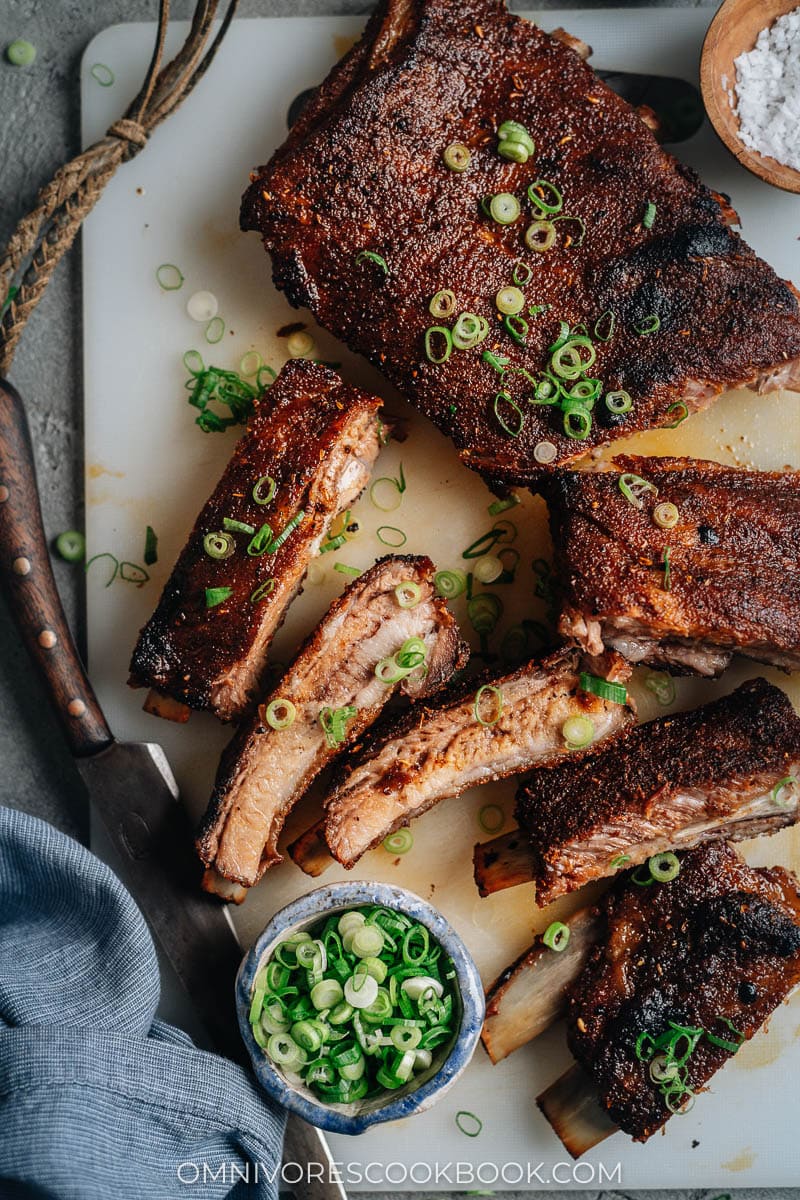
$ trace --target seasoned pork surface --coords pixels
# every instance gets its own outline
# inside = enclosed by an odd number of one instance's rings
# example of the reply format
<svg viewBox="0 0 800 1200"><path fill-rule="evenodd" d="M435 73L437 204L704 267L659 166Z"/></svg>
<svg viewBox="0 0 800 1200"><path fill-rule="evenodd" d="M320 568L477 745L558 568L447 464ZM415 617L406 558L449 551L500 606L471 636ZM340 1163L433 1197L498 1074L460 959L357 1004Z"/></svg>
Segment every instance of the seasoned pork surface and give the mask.
<svg viewBox="0 0 800 1200"><path fill-rule="evenodd" d="M651 1062L678 1026L690 1029L694 1045L678 1075L684 1084L671 1094L672 1109L688 1102L732 1056L732 1050L709 1039L716 1038L732 1046L752 1037L800 980L800 898L796 876L780 868L752 869L727 845L717 841L682 854L680 875L672 882L639 888L624 878L600 901L599 916L605 929L569 996L568 1041L574 1056L596 1085L602 1107L617 1124L637 1141L646 1141L672 1116L663 1088L651 1077ZM690 1041L675 1047L675 1058L680 1058Z"/></svg>
<svg viewBox="0 0 800 1200"><path fill-rule="evenodd" d="M561 731L567 717L578 715L588 716L595 728L595 742L621 731L633 718L632 707L603 700L580 688L581 655L574 651L561 651L540 662L531 662L505 676L478 678L456 696L413 709L374 728L357 750L342 763L338 778L326 802L325 837L334 858L350 869L364 852L447 796L456 796L468 788L522 772L539 763L555 761L569 752ZM606 679L626 679L631 672L622 660L612 655L612 661L602 664Z"/></svg>
<svg viewBox="0 0 800 1200"><path fill-rule="evenodd" d="M722 838L739 840L776 831L800 818L800 721L784 692L761 678L742 684L735 692L696 710L668 716L629 728L618 738L589 755L538 771L518 790L517 817L532 846L537 905L545 905L559 895L577 889L593 879L614 875L619 868L639 864L657 853Z"/></svg>
<svg viewBox="0 0 800 1200"><path fill-rule="evenodd" d="M219 484L205 505L165 587L155 613L140 634L131 663L130 685L152 687L190 708L207 709L224 721L241 717L254 703L264 676L269 645L304 578L310 562L337 514L351 504L365 487L380 448L377 414L381 401L347 385L329 369L299 360L288 363L260 402ZM225 531L225 518L259 530L267 523L275 541L288 529L288 537L274 550L253 555L247 552L253 534ZM223 533L234 549L227 557L211 558L203 542L207 534ZM207 589L231 589L223 601L207 604Z"/></svg>
<svg viewBox="0 0 800 1200"><path fill-rule="evenodd" d="M275 281L293 305L309 307L321 323L373 363L454 441L464 461L491 481L523 484L623 433L674 422L680 413L705 407L729 386L800 388L800 321L797 294L730 229L730 206L663 150L638 114L604 84L568 43L509 13L499 0L383 0L359 43L328 76L272 160L254 173L242 203L241 228L258 232L272 257ZM584 324L594 349L577 349L586 377L601 382L586 438L567 436L561 406L531 402L563 323L568 331ZM487 320L490 332L480 345L447 353L446 334L432 335L432 354L426 354L425 331L437 325L451 331L462 312ZM536 146L526 163L499 154L497 129L509 119L524 126ZM486 214L481 201L505 193L520 203L520 216L504 225ZM525 293L518 321L504 322L494 300L499 290L514 284ZM472 156L464 172L447 169L443 151L459 142ZM538 232L554 244L543 252L527 248L525 234L532 222L554 218ZM428 304L443 289L454 294L450 316L432 315ZM602 396L625 389L632 399L629 411L612 411Z"/></svg>
<svg viewBox="0 0 800 1200"><path fill-rule="evenodd" d="M398 689L412 698L431 695L466 661L467 651L445 602L435 594L433 564L425 557L386 557L350 584L302 648L292 665L251 721L242 726L221 760L214 791L197 840L199 855L208 868L205 885L214 892L226 890L220 876L248 888L257 882L266 868L282 860L276 845L287 814L322 768L364 732ZM387 683L376 677L378 663L397 654L410 638L421 639L425 647L424 665ZM295 719L285 728L272 728L264 718L271 702L291 703ZM413 581L420 589L420 602L413 608L400 607L395 591L400 584ZM331 737L323 727L337 713ZM279 721L286 710L280 706L276 714Z"/></svg>
<svg viewBox="0 0 800 1200"><path fill-rule="evenodd" d="M623 457L615 459L610 469L593 472L563 471L549 481L547 489L558 573L562 582L564 603L560 631L591 654L614 648L633 663L648 663L682 673L720 675L734 652L790 670L800 669L800 472L761 473L695 459ZM660 528L665 503L678 511L669 513L672 527ZM634 504L627 500L622 488L632 489Z"/></svg>

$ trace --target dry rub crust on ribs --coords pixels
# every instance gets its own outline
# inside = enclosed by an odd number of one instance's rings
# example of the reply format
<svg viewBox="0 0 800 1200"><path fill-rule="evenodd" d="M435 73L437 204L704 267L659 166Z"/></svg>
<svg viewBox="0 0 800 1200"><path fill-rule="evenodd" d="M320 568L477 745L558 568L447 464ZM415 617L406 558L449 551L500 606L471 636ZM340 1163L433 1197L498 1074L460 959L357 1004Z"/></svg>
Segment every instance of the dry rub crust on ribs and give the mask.
<svg viewBox="0 0 800 1200"><path fill-rule="evenodd" d="M799 820L800 788L793 777L800 777L800 721L784 692L761 678L743 683L736 691L694 711L675 714L627 729L621 736L587 756L535 772L518 792L516 816L532 845L535 863L536 901L540 906L593 880L616 874L621 864L632 866L670 848L685 848L712 839L740 840L774 832ZM793 781L775 792L776 785L788 779Z"/></svg>
<svg viewBox="0 0 800 1200"><path fill-rule="evenodd" d="M697 1093L731 1057L730 1051L709 1041L706 1032L735 1044L731 1026L749 1040L800 980L800 898L796 876L781 868L752 869L728 845L717 841L681 855L681 872L673 882L642 888L623 879L600 901L599 915L604 931L569 996L568 1041L574 1056L594 1082L603 1109L633 1139L646 1142L671 1116L658 1087L650 1078L650 1064L636 1056L636 1042L643 1032L655 1037L669 1031L669 1022L706 1031L686 1063L687 1085Z"/></svg>
<svg viewBox="0 0 800 1200"><path fill-rule="evenodd" d="M632 662L666 667L676 672L718 676L736 653L789 670L800 669L800 472L757 472L699 460L621 456L601 472L560 471L548 481L547 492L558 570L564 595L560 631L591 654L614 649ZM623 473L639 475L659 490L642 494L640 510L629 504L619 487ZM662 529L653 520L656 506L671 501L680 513L675 527ZM665 552L669 559L669 579L665 578Z"/></svg>
<svg viewBox="0 0 800 1200"><path fill-rule="evenodd" d="M350 869L366 851L440 801L487 782L520 773L540 763L558 761L567 751L561 731L565 719L576 714L587 715L594 722L597 740L619 733L633 718L632 707L611 703L579 688L579 671L586 666L577 650L562 650L542 661L533 661L504 676L481 676L436 703L415 708L376 725L342 765L326 802L324 836L334 858ZM592 665L614 681L628 678L631 669L616 655L609 661ZM476 697L482 684L492 689L481 696L479 709L487 724L476 719Z"/></svg>
<svg viewBox="0 0 800 1200"><path fill-rule="evenodd" d="M191 708L208 710L224 721L237 719L252 707L265 674L268 647L305 576L308 566L336 515L354 501L366 485L381 446L377 416L381 401L343 383L338 375L326 368L300 360L287 363L268 392L262 397L216 489L204 507L164 589L156 611L141 632L131 662L130 686L154 688ZM252 557L247 552L250 535L235 532L236 551L231 557L215 561L205 552L204 535L222 530L225 517L259 528L267 521L276 538L301 510L306 517L276 553ZM254 485L265 475L275 482L274 497L264 506L253 499ZM206 588L232 587L230 598L212 607L206 607ZM250 596L273 578L273 589L254 603ZM266 480L259 495L268 496L271 484Z"/></svg>
<svg viewBox="0 0 800 1200"><path fill-rule="evenodd" d="M205 888L229 896L228 880L245 888L253 886L268 867L281 861L277 843L287 815L320 771L363 734L398 690L413 699L429 696L447 682L457 668L464 665L469 654L445 601L435 594L433 563L425 557L395 556L382 559L348 586L303 646L291 666L252 720L242 726L223 755L209 806L197 839L198 852L207 869ZM414 637L425 642L427 673L415 672L391 683L381 682L374 673L378 662L397 653L407 639ZM264 721L264 707L275 699L293 704L296 716L288 728L274 729ZM332 743L323 728L325 710L351 709ZM399 584L412 581L420 588L420 601L412 608L400 607L395 593Z"/></svg>
<svg viewBox="0 0 800 1200"><path fill-rule="evenodd" d="M556 445L554 467L622 434L673 422L678 400L692 410L706 407L727 387L800 388L800 314L797 294L730 229L731 208L664 150L634 110L608 88L567 44L508 12L498 0L383 0L360 42L328 76L271 162L254 173L240 210L242 229L258 231L272 257L275 282L293 304L310 307L319 321L374 364L454 441L464 461L491 481L529 485L547 471L534 460L534 447L544 439ZM602 380L605 390L628 389L635 403L627 414L615 415L596 403L590 436L583 442L566 437L559 409L527 403L531 384L517 371L502 381L526 417L519 437L508 436L494 415L499 376L481 355L488 348L538 379L562 320L593 330L600 315L612 311L617 321L613 337L596 343L597 359L588 374ZM485 316L493 330L480 348L454 352L439 366L425 358L424 331L436 323L427 305L439 289L453 290L459 311ZM562 215L582 220L557 222L554 248L544 254L525 250L524 233L533 216L526 189L541 178L555 185L563 196ZM494 295L508 284L519 259L531 266L524 313L530 327L523 346L499 325ZM537 147L526 165L498 157L496 128L510 117L528 127ZM503 227L482 214L482 198L509 191L522 202L522 217ZM448 171L441 154L455 140L467 144L473 157L466 173ZM648 202L657 208L652 229L641 224ZM388 273L377 262L358 257L365 250L384 258ZM638 335L656 316L661 324L654 334ZM529 317L531 304L548 307Z"/></svg>

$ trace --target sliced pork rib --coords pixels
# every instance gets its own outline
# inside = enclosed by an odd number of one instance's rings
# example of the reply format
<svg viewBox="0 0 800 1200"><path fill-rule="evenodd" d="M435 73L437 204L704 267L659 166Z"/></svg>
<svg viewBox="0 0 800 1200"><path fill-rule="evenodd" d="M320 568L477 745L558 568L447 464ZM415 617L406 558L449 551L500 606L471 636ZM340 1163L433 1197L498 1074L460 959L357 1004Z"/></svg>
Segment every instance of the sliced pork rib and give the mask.
<svg viewBox="0 0 800 1200"><path fill-rule="evenodd" d="M614 648L632 662L663 666L675 672L720 675L734 652L790 670L800 669L800 472L758 472L687 459L618 457L607 470L585 472L563 471L548 481L547 490L558 574L564 591L560 631L591 654Z"/></svg>
<svg viewBox="0 0 800 1200"><path fill-rule="evenodd" d="M567 1022L569 1047L595 1088L603 1110L636 1141L646 1141L730 1059L740 1041L751 1038L800 980L800 898L796 876L781 868L752 869L727 845L717 841L682 854L680 874L671 882L643 888L621 879L598 904L602 933L570 993ZM669 1083L655 1083L650 1064L666 1047L679 1026L690 1032L672 1054L677 1061L689 1050L668 1104Z"/></svg>
<svg viewBox="0 0 800 1200"><path fill-rule="evenodd" d="M435 594L433 565L427 557L386 557L354 581L334 604L254 718L242 726L223 756L212 797L196 843L206 870L206 888L230 896L226 880L247 888L253 886L268 867L282 860L276 845L286 817L319 772L364 732L398 690L415 699L432 694L466 661L467 651L445 602ZM387 683L376 677L377 664L396 655L412 637L425 644L407 649L404 672L392 667ZM420 589L420 600L413 608L401 607L396 590L409 581ZM274 728L267 720L268 708L279 725L293 716L285 728Z"/></svg>
<svg viewBox="0 0 800 1200"><path fill-rule="evenodd" d="M464 461L491 481L528 484L546 471L624 433L674 422L679 412L706 407L727 387L800 387L800 317L797 294L729 228L730 207L660 147L641 116L602 82L568 43L507 12L501 0L382 0L361 41L329 75L271 161L254 173L242 203L241 228L258 232L272 257L274 280L294 305L309 307L324 326L371 361L454 441ZM586 420L589 436L568 437L560 405L530 402L562 328L588 330L595 358L584 343L571 347L602 392ZM536 147L525 163L500 155L497 128L510 119L526 128ZM485 341L462 350L477 322L462 323L451 352L446 333L432 334L426 351L426 330L439 325L451 332L462 312L489 322ZM525 293L519 320L504 320L495 303L496 293L514 283ZM521 205L518 219L499 224L481 202L509 194ZM443 151L461 142L471 155L465 171L448 170ZM559 218L538 228L550 249L528 249L525 234L532 222ZM431 299L443 290L454 294L441 315L430 314ZM628 391L633 405L605 404L605 392ZM513 216L513 201L503 200L500 217Z"/></svg>
<svg viewBox="0 0 800 1200"><path fill-rule="evenodd" d="M800 818L800 721L784 692L761 678L743 683L735 692L696 710L667 716L631 728L592 754L534 772L518 792L516 816L532 847L537 904L542 905L593 880L615 874L621 868L640 864L657 853L715 839L739 840L776 831Z"/></svg>
<svg viewBox="0 0 800 1200"><path fill-rule="evenodd" d="M335 516L354 501L366 485L381 445L377 415L381 401L343 383L337 374L323 367L299 360L288 363L259 403L219 484L204 507L166 585L155 612L142 631L133 654L129 683L135 687L149 686L180 706L208 710L224 721L240 718L254 704L264 676L269 645ZM261 553L248 553L251 538L266 525ZM222 537L211 557L206 544L207 534ZM226 519L253 529L253 534L225 528ZM177 706L158 704L157 711L165 714Z"/></svg>
<svg viewBox="0 0 800 1200"><path fill-rule="evenodd" d="M458 796L468 788L526 771L538 763L556 761L570 752L561 733L565 720L574 715L588 716L595 728L595 743L620 731L634 718L631 706L601 699L580 687L581 657L576 651L561 651L540 662L532 662L505 676L477 678L453 697L413 709L374 728L356 752L343 762L333 789L325 801L324 835L333 857L350 869L368 849L380 844L387 835L447 797ZM631 669L614 655L612 661L601 664L605 679L627 679Z"/></svg>

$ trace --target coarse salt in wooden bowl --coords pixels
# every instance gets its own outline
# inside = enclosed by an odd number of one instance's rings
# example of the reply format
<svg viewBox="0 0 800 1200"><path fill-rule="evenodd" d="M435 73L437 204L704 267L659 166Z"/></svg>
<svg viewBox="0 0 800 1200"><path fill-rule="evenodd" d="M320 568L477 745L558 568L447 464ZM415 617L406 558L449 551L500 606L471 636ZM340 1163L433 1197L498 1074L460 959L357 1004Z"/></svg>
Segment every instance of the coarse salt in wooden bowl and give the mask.
<svg viewBox="0 0 800 1200"><path fill-rule="evenodd" d="M711 23L703 45L700 74L702 94L707 113L716 132L727 147L745 168L769 184L794 193L800 193L800 171L784 165L747 147L739 138L739 120L734 108L736 80L735 60L740 54L752 50L762 29L769 27L778 18L797 9L800 0L725 0Z"/></svg>

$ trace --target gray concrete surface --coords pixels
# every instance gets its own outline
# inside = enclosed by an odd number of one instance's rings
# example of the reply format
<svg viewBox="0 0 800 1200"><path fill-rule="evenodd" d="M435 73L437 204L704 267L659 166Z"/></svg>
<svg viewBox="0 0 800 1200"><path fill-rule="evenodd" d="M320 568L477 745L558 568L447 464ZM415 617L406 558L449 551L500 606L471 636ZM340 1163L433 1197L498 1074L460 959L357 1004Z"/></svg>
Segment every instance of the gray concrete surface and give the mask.
<svg viewBox="0 0 800 1200"><path fill-rule="evenodd" d="M0 244L4 244L17 219L32 205L37 189L57 167L79 149L78 67L82 50L95 34L112 23L154 18L157 0L0 0L0 47L21 36L37 45L36 65L26 70L12 68L3 58L0 69ZM80 269L76 252L58 270L26 333L10 376L26 400L35 448L45 525L49 535L82 525L82 447ZM5 609L0 604L0 803L32 811L84 841L88 834L87 810L80 783L48 710L46 699L25 658ZM370 6L361 0L242 0L242 16L368 11ZM83 596L81 572L56 562L56 574L72 629L83 643ZM515 7L589 7L591 0L541 0ZM188 0L175 0L175 19L187 17L192 7ZM742 1199L769 1194L740 1191ZM684 1200L699 1200L703 1193L691 1192ZM697 0L669 0L692 7ZM635 4L617 1L617 7L635 8ZM800 1198L800 1190L779 1194ZM665 1197L667 1193L642 1193L651 1197Z"/></svg>

